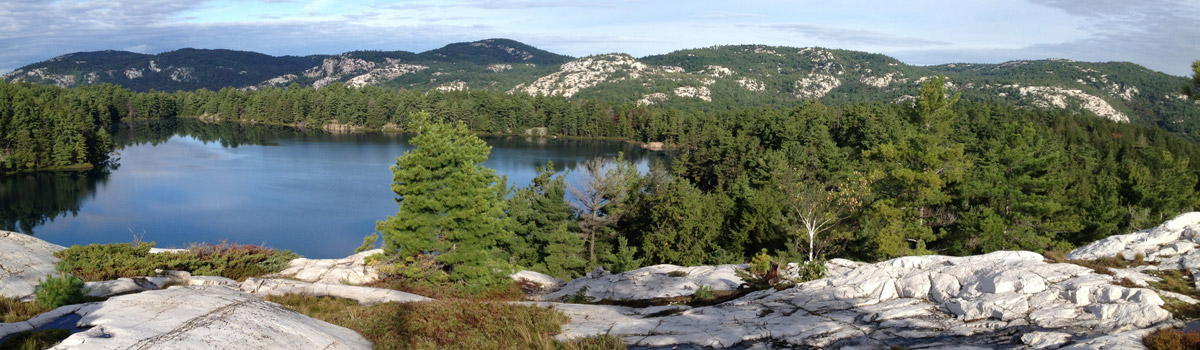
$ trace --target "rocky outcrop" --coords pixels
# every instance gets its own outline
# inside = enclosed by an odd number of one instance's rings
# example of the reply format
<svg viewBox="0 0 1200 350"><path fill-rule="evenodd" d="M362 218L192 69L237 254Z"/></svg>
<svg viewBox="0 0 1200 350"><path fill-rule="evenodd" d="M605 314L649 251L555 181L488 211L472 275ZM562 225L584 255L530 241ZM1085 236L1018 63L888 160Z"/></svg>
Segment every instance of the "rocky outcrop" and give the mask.
<svg viewBox="0 0 1200 350"><path fill-rule="evenodd" d="M644 300L666 298L692 295L699 286L708 286L717 291L736 290L744 281L734 273L738 269L747 265L729 265L684 267L667 264L661 264L642 268L618 274L611 274L599 268L583 277L571 281L558 291L545 296L545 300L566 300L586 287L585 295L594 301L607 300L615 301L628 300Z"/></svg>
<svg viewBox="0 0 1200 350"><path fill-rule="evenodd" d="M831 91L841 85L841 81L832 75L819 73L811 73L806 77L795 82L793 94L798 98L805 99L811 99L823 97Z"/></svg>
<svg viewBox="0 0 1200 350"><path fill-rule="evenodd" d="M675 88L673 92L675 96L687 98L697 98L711 103L711 93L708 87L702 86L698 87L688 86Z"/></svg>
<svg viewBox="0 0 1200 350"><path fill-rule="evenodd" d="M1200 289L1200 212L1193 212L1180 215L1156 227L1128 234L1110 236L1074 250L1067 255L1068 260L1090 260L1109 257L1119 257L1126 260L1134 260L1140 257L1151 264L1130 269L1117 269L1113 271L1118 277L1129 278L1137 283L1141 280L1157 280L1157 278L1146 276L1142 273L1148 270L1187 270L1192 274L1196 289Z"/></svg>
<svg viewBox="0 0 1200 350"><path fill-rule="evenodd" d="M288 268L275 275L302 281L332 284L343 284L360 285L372 282L380 279L375 267L366 264L366 257L377 254L382 253L383 249L375 249L362 252L340 259L313 259L299 258L291 261Z"/></svg>
<svg viewBox="0 0 1200 350"><path fill-rule="evenodd" d="M195 287L176 287L115 297L103 302L86 304L71 312L81 317L76 326L87 330L68 337L52 349L320 349L371 349L371 343L354 331L290 311L276 304L264 301L253 295L218 286L199 286Z"/></svg>
<svg viewBox="0 0 1200 350"><path fill-rule="evenodd" d="M1103 99L1078 89L1070 89L1061 87L1039 86L1023 86L1013 85L1008 87L1016 89L1021 96L1031 98L1033 106L1041 108L1051 108L1064 109L1069 106L1068 102L1075 101L1083 108L1099 116L1118 122L1130 122L1129 117L1117 110L1113 106Z"/></svg>
<svg viewBox="0 0 1200 350"><path fill-rule="evenodd" d="M55 245L25 234L0 230L0 297L15 298L26 300L31 300L39 281L48 275L57 274L55 267L59 260L53 253L66 248Z"/></svg>
<svg viewBox="0 0 1200 350"><path fill-rule="evenodd" d="M573 320L564 327L563 339L607 332L622 337L627 344L649 347L688 346L816 347L821 348L859 347L863 348L910 347L1019 347L1048 348L1094 344L1125 344L1154 328L1172 323L1171 315L1161 307L1163 300L1150 289L1128 288L1113 284L1113 278L1076 265L1046 263L1040 254L1028 252L998 252L972 257L921 256L907 257L849 268L844 262L825 279L808 282L789 289L759 291L715 306L666 310L649 313L644 310L618 306L541 303L566 313ZM683 292L685 288L663 285L669 276L655 276L670 269L662 267L649 270L641 269L618 275L588 277L581 282L572 281L556 295L565 295L583 285L597 288L598 298L642 298L670 295L658 292L659 288ZM694 269L688 275L698 279L706 273ZM595 281L619 287L620 295Z"/></svg>
<svg viewBox="0 0 1200 350"><path fill-rule="evenodd" d="M523 84L515 87L508 92L522 92L532 95L558 95L569 97L582 90L610 80L612 76L619 72L627 73L629 77L636 78L644 71L652 69L646 65L627 55L610 54L583 58L563 64L557 72L540 78L527 86Z"/></svg>

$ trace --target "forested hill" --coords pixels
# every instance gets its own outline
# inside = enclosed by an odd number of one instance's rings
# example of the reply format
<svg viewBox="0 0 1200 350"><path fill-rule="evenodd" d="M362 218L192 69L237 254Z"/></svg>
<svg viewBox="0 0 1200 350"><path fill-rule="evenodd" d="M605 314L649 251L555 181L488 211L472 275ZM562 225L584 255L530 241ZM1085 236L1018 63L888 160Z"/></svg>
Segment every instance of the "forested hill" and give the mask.
<svg viewBox="0 0 1200 350"><path fill-rule="evenodd" d="M258 89L296 84L320 88L338 82L355 87L370 85L418 90L484 90L552 95L599 100L615 104L667 106L689 110L720 111L762 106L789 106L804 100L818 99L826 103L903 101L915 96L921 83L934 76L948 76L947 90L961 93L969 100L1012 103L1016 105L1084 111L1103 118L1162 128L1200 140L1200 107L1179 93L1187 79L1156 72L1131 63L1095 63L1060 60L1013 61L1000 64L949 64L937 66L912 66L885 55L843 50L745 45L693 49L640 58L622 54L603 54L574 59L507 39L491 39L450 45L422 53L402 51L354 51L337 55L291 56L275 57L251 52L187 49L152 55L113 51L68 54L24 67L2 77L8 81L25 81L66 86L111 83L139 91L165 91L225 88Z"/></svg>

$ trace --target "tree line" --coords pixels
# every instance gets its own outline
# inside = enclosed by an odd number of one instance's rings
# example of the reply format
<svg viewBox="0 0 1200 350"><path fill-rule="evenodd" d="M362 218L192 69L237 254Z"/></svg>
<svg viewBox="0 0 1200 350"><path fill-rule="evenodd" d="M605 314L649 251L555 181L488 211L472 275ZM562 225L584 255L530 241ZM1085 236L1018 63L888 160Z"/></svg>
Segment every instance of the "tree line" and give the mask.
<svg viewBox="0 0 1200 350"><path fill-rule="evenodd" d="M578 168L584 180L568 186L561 172L548 163L528 187L501 189L494 174L478 165L487 155L486 147L447 146L470 135L464 123L423 130L416 150L402 158L394 169L401 211L379 227L389 247L411 261L440 261L451 271L470 260L533 269L563 278L577 277L597 266L616 272L659 263L686 265L740 263L764 249L793 262L843 256L868 261L918 254L966 255L1000 250L1063 251L1114 234L1150 227L1197 206L1198 150L1195 144L1162 130L1112 122L1092 116L968 101L947 94L939 78L925 84L913 103L828 106L815 102L784 109L755 109L726 114L691 114L678 128L680 150L670 169L653 169L644 175L623 159L595 159ZM425 212L425 221L489 219L487 226L460 222L431 229L405 217L408 210ZM472 168L468 183L434 171L441 166ZM478 255L439 255L439 251L483 247ZM461 192L429 200L430 187ZM453 152L470 152L463 161L444 161ZM464 213L449 214L449 203L459 203ZM424 146L425 138L442 140L439 147ZM411 185L424 181L439 181L439 185ZM453 129L453 137L437 136Z"/></svg>
<svg viewBox="0 0 1200 350"><path fill-rule="evenodd" d="M129 118L169 118L175 115L230 122L317 127L334 123L370 129L394 128L415 133L428 124L449 123L472 133L524 133L526 129L544 127L553 135L667 142L678 149L671 167L642 174L622 159L599 159L580 167L586 181L569 187L551 163L528 187L501 190L500 225L508 234L486 238L506 263L547 272L560 277L575 277L599 265L616 272L660 262L686 265L740 262L764 249L797 260L842 256L868 261L913 254L971 254L1002 249L1063 250L1113 234L1149 227L1197 205L1198 149L1194 143L1160 129L1113 122L1078 112L1022 108L1002 103L973 101L947 94L940 79L930 79L914 100L903 103L852 103L829 105L814 101L786 107L765 107L723 112L703 112L541 96L487 92L394 91L376 87L350 88L336 83L320 90L295 86L285 89L134 93L108 85L66 89L24 84L2 84L4 169L35 169L40 164L56 164L56 142L58 120L76 121L75 129L99 142L110 138L98 126ZM457 186L489 182L464 177ZM392 240L393 248L404 249L404 242ZM58 111L58 116L33 110ZM439 245L422 252L440 251Z"/></svg>

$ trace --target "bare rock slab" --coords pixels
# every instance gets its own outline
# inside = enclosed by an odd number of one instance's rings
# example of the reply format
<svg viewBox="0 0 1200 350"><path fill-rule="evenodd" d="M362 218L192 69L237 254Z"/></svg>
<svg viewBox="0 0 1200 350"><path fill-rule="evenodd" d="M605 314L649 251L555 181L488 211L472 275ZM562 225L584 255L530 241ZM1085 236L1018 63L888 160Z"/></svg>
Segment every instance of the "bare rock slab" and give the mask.
<svg viewBox="0 0 1200 350"><path fill-rule="evenodd" d="M871 349L898 346L909 348L1045 348L1121 344L1144 332L1173 322L1160 297L1150 289L1116 286L1112 278L1077 265L1048 263L1037 253L1016 251L1004 251L969 257L927 256L904 257L873 264L847 264L824 279L807 282L786 290L762 290L713 306L681 309L676 312L647 313L640 309L612 305L536 304L565 312L571 319L560 338L572 338L607 333L621 337L626 344L640 347L855 348ZM672 290L668 278L655 275L677 267L659 268L648 271L636 270L617 275L586 278L587 283L603 278L620 285L619 292L626 296L661 296L660 287ZM712 271L719 267L707 267L688 271Z"/></svg>
<svg viewBox="0 0 1200 350"><path fill-rule="evenodd" d="M49 243L31 236L19 233L6 231L0 231L0 296L25 300L31 299L36 287L41 279L49 275L57 274L55 267L59 260L52 254L66 248Z"/></svg>
<svg viewBox="0 0 1200 350"><path fill-rule="evenodd" d="M115 297L101 303L88 304L74 312L81 316L78 326L87 330L70 336L52 349L370 349L372 344L354 331L293 312L273 303L263 301L257 297L221 286L170 287L171 288Z"/></svg>
<svg viewBox="0 0 1200 350"><path fill-rule="evenodd" d="M1133 260L1140 256L1153 264L1154 269L1165 270L1183 269L1189 272L1194 277L1196 288L1200 289L1200 212L1190 212L1178 216L1156 227L1127 234L1110 236L1074 250L1067 255L1067 259L1091 260L1110 257L1118 257L1128 260ZM1134 275L1131 279L1135 281L1141 279Z"/></svg>

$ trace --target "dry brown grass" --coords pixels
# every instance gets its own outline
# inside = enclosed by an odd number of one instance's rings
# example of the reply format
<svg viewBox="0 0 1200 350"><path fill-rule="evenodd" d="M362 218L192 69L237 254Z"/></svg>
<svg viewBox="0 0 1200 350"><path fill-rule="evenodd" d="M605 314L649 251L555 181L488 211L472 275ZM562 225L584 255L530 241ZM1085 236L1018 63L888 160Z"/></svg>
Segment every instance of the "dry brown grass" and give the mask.
<svg viewBox="0 0 1200 350"><path fill-rule="evenodd" d="M1143 342L1149 350L1196 350L1200 349L1200 332L1186 332L1176 329L1163 329L1155 332L1143 339Z"/></svg>

